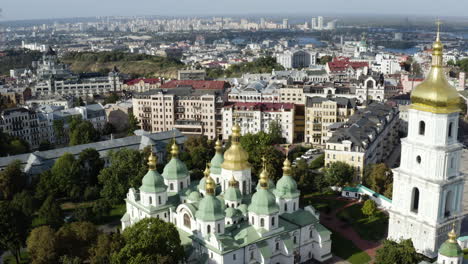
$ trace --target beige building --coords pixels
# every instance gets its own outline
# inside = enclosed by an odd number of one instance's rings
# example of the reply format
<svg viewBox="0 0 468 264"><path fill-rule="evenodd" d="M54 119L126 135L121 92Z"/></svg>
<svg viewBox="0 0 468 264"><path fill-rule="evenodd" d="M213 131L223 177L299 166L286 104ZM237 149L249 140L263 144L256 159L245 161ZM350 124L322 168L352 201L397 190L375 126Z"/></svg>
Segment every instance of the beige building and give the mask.
<svg viewBox="0 0 468 264"><path fill-rule="evenodd" d="M133 101L133 108L134 114L140 122L141 128L146 131L155 132L167 131L177 129L186 135L204 135L211 139L215 139L217 135L221 135L221 114L223 103L223 89L195 89L187 87L179 87L167 89L158 89L134 95Z"/></svg>
<svg viewBox="0 0 468 264"><path fill-rule="evenodd" d="M346 122L349 116L354 115L356 108L356 100L340 97L333 98L311 97L307 97L305 109L305 142L315 145L325 145L325 144L329 138L329 126L338 122Z"/></svg>
<svg viewBox="0 0 468 264"><path fill-rule="evenodd" d="M304 87L302 85L298 85L292 86L293 85L289 86L283 87L279 89L280 95L280 102L283 103L291 103L299 105L304 105L305 103Z"/></svg>
<svg viewBox="0 0 468 264"><path fill-rule="evenodd" d="M145 92L150 90L159 88L161 85L161 80L158 78L137 78L139 79L135 79L127 81L123 84L122 89L123 90L127 91L140 92Z"/></svg>
<svg viewBox="0 0 468 264"><path fill-rule="evenodd" d="M370 104L367 108L357 111L342 127L337 129L326 143L325 154L325 166L329 166L330 163L339 161L344 162L354 167L358 178L355 180L359 180L365 166L369 164L382 163L387 163L393 160L392 154L394 147L398 145L399 139L398 135L399 125L399 120L398 109L378 102Z"/></svg>

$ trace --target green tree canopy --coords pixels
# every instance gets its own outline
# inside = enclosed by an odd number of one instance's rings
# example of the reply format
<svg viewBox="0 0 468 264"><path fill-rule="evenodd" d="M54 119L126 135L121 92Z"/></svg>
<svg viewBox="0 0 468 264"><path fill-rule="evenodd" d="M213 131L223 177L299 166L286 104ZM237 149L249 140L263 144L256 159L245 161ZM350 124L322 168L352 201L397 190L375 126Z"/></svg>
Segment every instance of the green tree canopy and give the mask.
<svg viewBox="0 0 468 264"><path fill-rule="evenodd" d="M378 164L372 164L365 167L363 181L364 185L370 188L374 191L378 193L383 194L387 197L391 199L392 198L391 191L389 194L388 189L392 190L393 180L393 174L391 169L384 163Z"/></svg>
<svg viewBox="0 0 468 264"><path fill-rule="evenodd" d="M100 234L97 239L97 243L90 249L90 264L111 264L112 255L118 253L123 246L124 242L122 235L119 233L113 233L109 234Z"/></svg>
<svg viewBox="0 0 468 264"><path fill-rule="evenodd" d="M61 256L77 257L84 261L89 258L89 251L91 247L96 241L99 233L96 226L89 222L72 222L74 223L67 224L63 226L58 230L57 235L59 247L58 249Z"/></svg>
<svg viewBox="0 0 468 264"><path fill-rule="evenodd" d="M123 263L135 264L140 263L177 263L184 260L184 252L177 229L175 227L172 223L168 223L156 218L145 218L132 226L127 228L123 233L125 244L118 253L113 255L113 262L118 264Z"/></svg>
<svg viewBox="0 0 468 264"><path fill-rule="evenodd" d="M57 186L59 197L65 197L80 198L80 190L85 186L82 186L80 181L81 177L81 172L79 164L75 159L73 155L69 153L65 153L59 158L55 162L51 169L52 179Z"/></svg>
<svg viewBox="0 0 468 264"><path fill-rule="evenodd" d="M0 171L0 197L7 200L11 200L15 194L21 191L26 184L26 177L22 171L21 166L21 162L18 160L16 160L7 165L7 167L2 171Z"/></svg>
<svg viewBox="0 0 468 264"><path fill-rule="evenodd" d="M310 168L313 169L318 169L323 167L324 165L325 154L321 154L310 163Z"/></svg>
<svg viewBox="0 0 468 264"><path fill-rule="evenodd" d="M49 226L39 226L41 227L34 228L29 235L26 242L27 246L27 250L31 259L32 264L43 264L56 263L58 258L57 252L58 244L57 237L54 230Z"/></svg>
<svg viewBox="0 0 468 264"><path fill-rule="evenodd" d="M0 203L0 250L9 250L15 258L17 263L19 263L21 248L25 247L25 242L28 234L30 223L29 219L19 210L13 206L8 202L4 201Z"/></svg>
<svg viewBox="0 0 468 264"><path fill-rule="evenodd" d="M51 196L49 196L43 203L38 212L39 217L48 225L52 226L50 227L56 228L60 227L63 223L63 214L59 205L57 201Z"/></svg>
<svg viewBox="0 0 468 264"><path fill-rule="evenodd" d="M24 190L14 195L12 202L11 200L11 205L22 212L24 214L29 217L32 217L36 209L37 205L36 200L35 200L33 195L30 191L26 190Z"/></svg>
<svg viewBox="0 0 468 264"><path fill-rule="evenodd" d="M376 203L372 200L370 199L365 201L363 206L361 210L364 215L368 216L368 218L371 218L375 216L377 212L377 208Z"/></svg>
<svg viewBox="0 0 468 264"><path fill-rule="evenodd" d="M9 155L15 155L29 152L29 147L28 143L23 140L17 138L9 135L0 131L0 157L1 157Z"/></svg>
<svg viewBox="0 0 468 264"><path fill-rule="evenodd" d="M138 120L133 114L134 113L129 113L128 118L128 135L134 135L134 131L139 129L140 128L139 125L140 122Z"/></svg>
<svg viewBox="0 0 468 264"><path fill-rule="evenodd" d="M398 243L394 241L390 240L384 240L383 245L377 252L375 263L384 264L400 264L415 263L419 263L421 259L417 253L410 238L406 240L403 240Z"/></svg>
<svg viewBox="0 0 468 264"><path fill-rule="evenodd" d="M72 125L70 127L70 146L85 144L94 142L98 140L99 139L99 135L98 131L94 128L93 124L89 121L82 121L78 123L80 124Z"/></svg>
<svg viewBox="0 0 468 264"><path fill-rule="evenodd" d="M78 162L81 168L81 176L84 185L88 186L92 186L98 184L98 180L97 177L104 166L104 160L100 156L99 152L92 148L88 148L79 153Z"/></svg>
<svg viewBox="0 0 468 264"><path fill-rule="evenodd" d="M325 169L324 175L325 179L325 180L329 185L330 186L343 186L346 184L351 182L353 178L354 174L354 170L352 166L351 166L346 163L338 161L339 162L335 162L331 163L329 167Z"/></svg>

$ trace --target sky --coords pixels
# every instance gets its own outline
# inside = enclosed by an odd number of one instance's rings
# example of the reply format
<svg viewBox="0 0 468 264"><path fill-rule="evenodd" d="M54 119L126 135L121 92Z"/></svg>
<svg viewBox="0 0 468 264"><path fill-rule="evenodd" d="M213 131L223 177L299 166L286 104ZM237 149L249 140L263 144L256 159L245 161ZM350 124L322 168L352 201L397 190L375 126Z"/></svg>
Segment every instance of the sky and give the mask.
<svg viewBox="0 0 468 264"><path fill-rule="evenodd" d="M338 14L405 15L436 16L465 16L468 9L468 0L169 0L44 0L1 0L0 5L2 12L1 20L19 20L53 18L86 17L94 16L161 15L243 15L270 14L290 16L296 14L302 15L307 14L316 15L320 14L329 15Z"/></svg>

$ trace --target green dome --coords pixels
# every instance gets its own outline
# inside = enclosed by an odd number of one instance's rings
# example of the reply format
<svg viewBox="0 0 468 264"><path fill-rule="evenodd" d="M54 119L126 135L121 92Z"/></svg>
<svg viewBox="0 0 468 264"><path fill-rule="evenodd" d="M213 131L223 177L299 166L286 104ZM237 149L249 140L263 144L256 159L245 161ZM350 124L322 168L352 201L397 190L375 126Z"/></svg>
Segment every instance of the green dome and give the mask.
<svg viewBox="0 0 468 264"><path fill-rule="evenodd" d="M275 196L267 189L260 188L252 197L251 203L248 208L249 212L252 212L257 214L258 215L267 215L279 212L279 208L276 202Z"/></svg>
<svg viewBox="0 0 468 264"><path fill-rule="evenodd" d="M463 251L457 242L454 243L449 241L447 241L443 243L439 249L439 254L448 257L459 257L463 255Z"/></svg>
<svg viewBox="0 0 468 264"><path fill-rule="evenodd" d="M224 200L229 201L235 201L240 202L242 199L242 195L239 189L231 186L227 188L224 195Z"/></svg>
<svg viewBox="0 0 468 264"><path fill-rule="evenodd" d="M213 158L211 160L211 165L210 170L212 174L216 174L217 175L221 174L221 166L224 161L224 159L223 154L217 152Z"/></svg>
<svg viewBox="0 0 468 264"><path fill-rule="evenodd" d="M223 219L225 215L223 203L217 198L212 195L206 195L200 202L198 208L198 210L195 215L196 217L197 218L203 221L215 221Z"/></svg>
<svg viewBox="0 0 468 264"><path fill-rule="evenodd" d="M268 189L272 190L276 188L275 185L274 181L272 179L268 179ZM259 181L256 187L256 189L257 191L261 189L260 182L261 181Z"/></svg>
<svg viewBox="0 0 468 264"><path fill-rule="evenodd" d="M173 157L166 165L164 168L162 175L166 180L175 180L184 179L190 175L186 166L181 160L176 157Z"/></svg>
<svg viewBox="0 0 468 264"><path fill-rule="evenodd" d="M201 200L201 196L199 192L195 191L191 192L187 198L188 200L193 202L197 202Z"/></svg>
<svg viewBox="0 0 468 264"><path fill-rule="evenodd" d="M237 209L240 210L243 215L247 214L248 210L248 206L246 204L242 204L238 206Z"/></svg>
<svg viewBox="0 0 468 264"><path fill-rule="evenodd" d="M283 198L295 198L299 196L300 194L298 190L297 189L297 184L294 179L290 176L286 175L283 175L278 181L276 187L277 188L273 191L276 196Z"/></svg>
<svg viewBox="0 0 468 264"><path fill-rule="evenodd" d="M237 217L241 215L242 215L241 211L240 211L237 209L230 207L225 210L226 217L232 218Z"/></svg>
<svg viewBox="0 0 468 264"><path fill-rule="evenodd" d="M205 188L206 182L206 177L203 177L200 181L198 185L197 184L198 190L202 190L205 191L206 186Z"/></svg>
<svg viewBox="0 0 468 264"><path fill-rule="evenodd" d="M142 180L142 186L140 187L140 191L142 191L150 193L158 193L163 192L167 190L167 186L165 185L163 177L155 170L149 170Z"/></svg>

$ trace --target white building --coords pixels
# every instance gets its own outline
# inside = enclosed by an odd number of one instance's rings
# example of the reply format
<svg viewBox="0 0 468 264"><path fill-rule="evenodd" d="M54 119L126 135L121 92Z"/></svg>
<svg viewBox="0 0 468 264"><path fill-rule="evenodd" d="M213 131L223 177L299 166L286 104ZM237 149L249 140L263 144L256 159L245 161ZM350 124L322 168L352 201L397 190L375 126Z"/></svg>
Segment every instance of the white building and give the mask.
<svg viewBox="0 0 468 264"><path fill-rule="evenodd" d="M459 96L455 88L447 82L443 65L443 44L439 41L439 33L433 47L432 67L426 80L414 89L411 96L412 103L409 112L409 120L408 135L402 142L401 166L394 170L393 201L390 212L389 231L389 238L396 239L407 239L411 238L417 251L429 257L436 257L439 248L445 240L447 232L454 226L459 231L462 216L464 185L464 175L460 171L460 162L462 146L457 140L459 116Z"/></svg>
<svg viewBox="0 0 468 264"><path fill-rule="evenodd" d="M281 64L284 68L288 69L295 68L307 68L316 64L316 54L310 51L304 50L288 50L284 52L276 55L277 63Z"/></svg>

